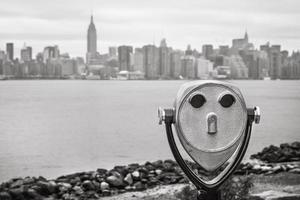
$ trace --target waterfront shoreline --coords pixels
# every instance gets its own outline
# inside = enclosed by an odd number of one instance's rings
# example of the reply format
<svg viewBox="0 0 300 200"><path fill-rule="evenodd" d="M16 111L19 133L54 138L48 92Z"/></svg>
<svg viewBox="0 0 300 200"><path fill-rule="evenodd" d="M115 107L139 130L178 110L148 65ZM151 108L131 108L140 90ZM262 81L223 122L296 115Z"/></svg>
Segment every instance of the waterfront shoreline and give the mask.
<svg viewBox="0 0 300 200"><path fill-rule="evenodd" d="M10 198L27 199L42 199L48 197L55 199L71 199L82 198L95 199L106 196L112 196L128 192L135 192L162 186L180 184L189 184L188 180L176 162L172 160L160 160L153 162L147 162L144 164L130 164L126 166L116 166L110 170L100 168L95 171L77 173L61 176L55 179L49 180L43 177L36 177L14 178L9 181L5 182L0 185L0 199ZM282 144L278 147L271 146L266 148L261 152L254 154L255 160L245 163L241 163L233 175L238 176L259 175L270 176L282 173L300 174L300 142L296 142L289 144ZM277 162L271 162L270 158L275 160ZM261 159L268 162L259 161Z"/></svg>

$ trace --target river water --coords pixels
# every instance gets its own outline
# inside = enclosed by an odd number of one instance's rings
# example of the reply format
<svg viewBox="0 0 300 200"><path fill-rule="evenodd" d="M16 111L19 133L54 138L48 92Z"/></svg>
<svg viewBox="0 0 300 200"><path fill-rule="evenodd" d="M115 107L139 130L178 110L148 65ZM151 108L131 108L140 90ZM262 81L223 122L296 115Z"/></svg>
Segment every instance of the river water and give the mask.
<svg viewBox="0 0 300 200"><path fill-rule="evenodd" d="M94 170L98 168L110 168L117 164L128 164L134 162L142 163L159 159L173 158L169 148L163 126L158 126L157 111L158 106L168 107L172 106L177 90L186 81L121 81L41 80L31 81L0 81L0 181L4 181L14 177L32 175L36 176L42 175L48 178L54 178L60 175L81 171ZM257 105L261 107L262 116L261 123L254 126L251 140L245 158L271 144L279 144L283 142L300 141L300 81L231 81L241 89L248 107Z"/></svg>

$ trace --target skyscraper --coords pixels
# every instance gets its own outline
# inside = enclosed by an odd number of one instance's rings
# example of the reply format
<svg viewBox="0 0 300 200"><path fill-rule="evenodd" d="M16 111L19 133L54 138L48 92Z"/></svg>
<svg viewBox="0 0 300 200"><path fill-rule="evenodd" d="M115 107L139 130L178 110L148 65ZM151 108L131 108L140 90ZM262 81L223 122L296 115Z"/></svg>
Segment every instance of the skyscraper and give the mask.
<svg viewBox="0 0 300 200"><path fill-rule="evenodd" d="M212 54L214 53L213 47L214 46L210 44L206 44L202 46L202 56L203 54L204 58L209 59Z"/></svg>
<svg viewBox="0 0 300 200"><path fill-rule="evenodd" d="M159 49L154 45L147 45L143 46L143 52L144 58L143 56L144 61L145 77L147 79L157 79L159 76Z"/></svg>
<svg viewBox="0 0 300 200"><path fill-rule="evenodd" d="M168 46L167 48L166 39L162 39L161 42L159 49L159 74L161 77L168 78L171 76L170 60L170 56L171 50Z"/></svg>
<svg viewBox="0 0 300 200"><path fill-rule="evenodd" d="M43 55L43 62L46 63L48 63L46 62L52 59L56 59L59 58L60 53L59 50L59 49L57 45L53 46L48 46L44 48Z"/></svg>
<svg viewBox="0 0 300 200"><path fill-rule="evenodd" d="M88 29L87 40L87 52L90 53L96 54L97 50L97 35L96 28L93 21L93 16L92 14L91 19Z"/></svg>
<svg viewBox="0 0 300 200"><path fill-rule="evenodd" d="M129 71L134 71L131 68L131 55L133 51L133 47L132 46L128 46L124 45L123 46L119 46L118 49L119 68L120 71L124 71L122 70Z"/></svg>
<svg viewBox="0 0 300 200"><path fill-rule="evenodd" d="M91 19L88 29L87 38L87 51L86 58L87 64L91 64L92 63L96 60L97 60L97 33L95 25L93 20L93 16L92 14Z"/></svg>
<svg viewBox="0 0 300 200"><path fill-rule="evenodd" d="M13 61L14 59L14 47L13 43L7 43L6 46L6 51L8 60Z"/></svg>
<svg viewBox="0 0 300 200"><path fill-rule="evenodd" d="M236 54L238 50L249 50L254 49L254 45L251 43L249 43L249 39L247 31L246 30L244 37L244 38L233 39L232 42L232 50L234 50Z"/></svg>
<svg viewBox="0 0 300 200"><path fill-rule="evenodd" d="M21 61L25 62L26 61L31 61L32 59L32 47L27 47L24 43L24 47L22 48L20 53L21 57Z"/></svg>
<svg viewBox="0 0 300 200"><path fill-rule="evenodd" d="M191 79L197 78L196 77L197 73L196 70L195 61L195 57L191 54L193 54L193 52L190 45L188 45L187 48L186 52L185 50L185 54L181 59L181 75L186 78Z"/></svg>

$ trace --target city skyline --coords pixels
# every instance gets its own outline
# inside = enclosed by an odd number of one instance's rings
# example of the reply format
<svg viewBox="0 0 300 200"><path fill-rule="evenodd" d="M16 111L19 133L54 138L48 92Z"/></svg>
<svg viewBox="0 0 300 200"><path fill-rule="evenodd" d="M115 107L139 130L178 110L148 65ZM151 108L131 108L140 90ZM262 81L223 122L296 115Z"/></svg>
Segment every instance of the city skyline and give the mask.
<svg viewBox="0 0 300 200"><path fill-rule="evenodd" d="M33 56L43 50L44 46L56 45L60 47L61 52L67 52L73 57L77 56L85 57L86 49L86 30L91 13L91 6L98 35L98 51L102 54L107 52L109 46L131 45L135 47L154 43L158 46L161 38L167 38L168 44L175 49L185 49L188 44L201 51L202 44L211 44L215 47L222 45L231 45L232 38L239 38L247 30L256 49L269 41L273 44L280 44L283 49L298 51L300 44L300 28L296 21L299 14L296 8L299 3L291 0L274 2L266 1L259 3L233 0L220 3L216 2L212 3L206 2L190 1L188 5L189 11L183 11L186 6L179 2L166 1L162 2L145 2L141 5L138 1L132 0L125 3L118 1L96 3L96 1L88 3L77 1L70 6L65 7L55 1L41 3L37 1L31 0L25 4L21 1L13 0L9 2L1 2L1 17L0 21L3 28L0 34L0 49L5 51L5 44L13 41L15 48L15 56L20 58L20 51L24 43L33 48ZM66 5L72 2L65 0ZM19 3L23 6L15 6Z"/></svg>

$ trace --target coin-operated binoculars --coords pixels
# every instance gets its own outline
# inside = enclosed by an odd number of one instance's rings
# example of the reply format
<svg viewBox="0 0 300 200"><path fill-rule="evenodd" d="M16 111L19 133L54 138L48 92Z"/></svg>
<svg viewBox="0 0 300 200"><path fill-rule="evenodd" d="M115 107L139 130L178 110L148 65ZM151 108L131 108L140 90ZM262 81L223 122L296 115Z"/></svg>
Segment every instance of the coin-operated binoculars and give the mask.
<svg viewBox="0 0 300 200"><path fill-rule="evenodd" d="M221 185L234 171L241 161L247 148L251 133L252 123L259 123L260 119L260 111L258 107L250 108L247 109L242 95L238 88L228 83L216 81L197 81L184 84L179 90L175 101L174 108L168 109L163 109L159 108L159 113L160 125L164 120L169 144L172 152L177 162L189 179L198 188L198 199L213 200L218 200L221 198L219 189ZM172 123L176 129L177 136L175 139L172 129Z"/></svg>

